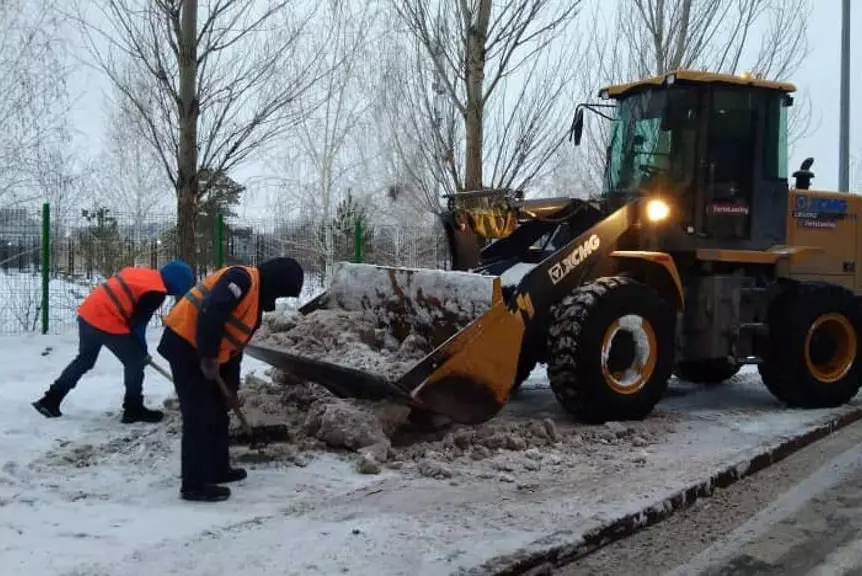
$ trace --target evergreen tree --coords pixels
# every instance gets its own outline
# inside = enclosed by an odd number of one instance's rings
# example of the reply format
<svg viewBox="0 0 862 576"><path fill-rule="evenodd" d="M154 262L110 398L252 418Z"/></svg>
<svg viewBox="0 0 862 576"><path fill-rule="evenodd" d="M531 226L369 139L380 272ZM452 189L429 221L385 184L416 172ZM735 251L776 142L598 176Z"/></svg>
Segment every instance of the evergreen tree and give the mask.
<svg viewBox="0 0 862 576"><path fill-rule="evenodd" d="M198 266L215 266L215 243L218 214L221 213L225 220L238 216L235 210L239 204L246 187L238 183L222 172L215 172L203 168L198 175L202 184L208 184L208 192L202 200L198 210L198 214L195 226L198 261ZM161 236L162 243L168 254L177 254L176 233L176 228L172 227ZM223 241L226 248L231 231L229 225L225 222L223 233Z"/></svg>
<svg viewBox="0 0 862 576"><path fill-rule="evenodd" d="M108 278L122 267L120 260L120 234L117 219L110 214L109 208L98 206L91 210L83 209L81 214L88 224L79 232L79 239L85 259L85 265L89 275L95 269L102 278Z"/></svg>
<svg viewBox="0 0 862 576"><path fill-rule="evenodd" d="M369 245L370 235L368 223L368 207L352 196L352 192L349 188L346 195L337 203L335 215L331 222L324 222L318 232L320 245L324 247L324 253L319 257L321 269L326 269L326 256L325 251L327 226L331 227L333 243L332 250L332 262L345 261L354 261L355 252L356 226L361 227L361 237L363 260L365 255L365 248Z"/></svg>

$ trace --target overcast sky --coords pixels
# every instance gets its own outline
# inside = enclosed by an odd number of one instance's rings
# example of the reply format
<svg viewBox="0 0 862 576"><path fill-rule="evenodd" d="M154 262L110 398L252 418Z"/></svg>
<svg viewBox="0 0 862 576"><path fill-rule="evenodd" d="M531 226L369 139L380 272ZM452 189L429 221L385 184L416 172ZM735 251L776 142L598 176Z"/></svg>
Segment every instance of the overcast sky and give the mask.
<svg viewBox="0 0 862 576"><path fill-rule="evenodd" d="M805 157L814 156L815 187L822 189L836 189L838 182L838 162L841 13L841 0L815 0L808 31L811 53L795 76L787 79L796 84L799 90L810 95L813 107L812 130L810 134L797 142L791 153L789 171L794 172ZM98 151L102 144L105 118L104 95L108 87L97 71L84 70L74 76L70 88L78 95L73 116L78 142L85 150ZM851 155L862 161L862 140L857 136L862 130L862 114L859 110L862 85L862 7L858 1L851 16L851 28L855 34L851 39ZM249 216L265 209L266 203L262 193L256 193L243 211ZM854 163L851 169L851 190L862 192L862 165ZM233 175L241 182L247 183L259 172L252 165ZM250 192L256 187L250 185Z"/></svg>

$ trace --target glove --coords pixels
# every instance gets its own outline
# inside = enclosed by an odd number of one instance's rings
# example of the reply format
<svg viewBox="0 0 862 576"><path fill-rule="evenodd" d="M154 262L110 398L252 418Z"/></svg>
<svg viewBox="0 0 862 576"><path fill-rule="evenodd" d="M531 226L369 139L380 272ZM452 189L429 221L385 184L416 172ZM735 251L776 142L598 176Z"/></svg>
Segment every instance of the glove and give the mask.
<svg viewBox="0 0 862 576"><path fill-rule="evenodd" d="M209 380L216 380L219 374L219 366L217 358L209 358L207 359L201 359L200 366L201 371L205 377Z"/></svg>

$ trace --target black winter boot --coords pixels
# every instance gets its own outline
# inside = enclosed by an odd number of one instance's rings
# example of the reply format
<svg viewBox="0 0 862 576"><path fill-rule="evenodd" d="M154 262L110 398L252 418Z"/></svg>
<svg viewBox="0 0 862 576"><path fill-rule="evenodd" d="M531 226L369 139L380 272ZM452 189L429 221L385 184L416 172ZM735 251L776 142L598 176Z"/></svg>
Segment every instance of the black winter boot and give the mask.
<svg viewBox="0 0 862 576"><path fill-rule="evenodd" d="M59 406L65 395L48 390L43 396L42 398L32 403L32 406L46 418L54 418L62 416Z"/></svg>
<svg viewBox="0 0 862 576"><path fill-rule="evenodd" d="M230 489L226 487L213 484L202 484L204 485L193 487L185 487L181 488L181 498L188 501L209 502L217 502L226 500L230 497L231 493Z"/></svg>
<svg viewBox="0 0 862 576"><path fill-rule="evenodd" d="M157 410L151 410L145 407L142 404L140 405L125 406L121 422L127 424L138 422L153 423L157 423L162 421L164 416L164 412Z"/></svg>

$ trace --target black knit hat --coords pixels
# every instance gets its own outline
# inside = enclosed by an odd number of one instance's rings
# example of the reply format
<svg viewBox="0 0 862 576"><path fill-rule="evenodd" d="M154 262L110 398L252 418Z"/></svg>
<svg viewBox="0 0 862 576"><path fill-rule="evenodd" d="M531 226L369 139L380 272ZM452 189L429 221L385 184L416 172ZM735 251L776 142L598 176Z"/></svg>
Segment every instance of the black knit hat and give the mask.
<svg viewBox="0 0 862 576"><path fill-rule="evenodd" d="M302 268L296 260L288 257L278 257L266 261L258 266L260 273L260 305L264 311L273 311L275 307L276 298L297 297L301 292L304 280L304 273Z"/></svg>

